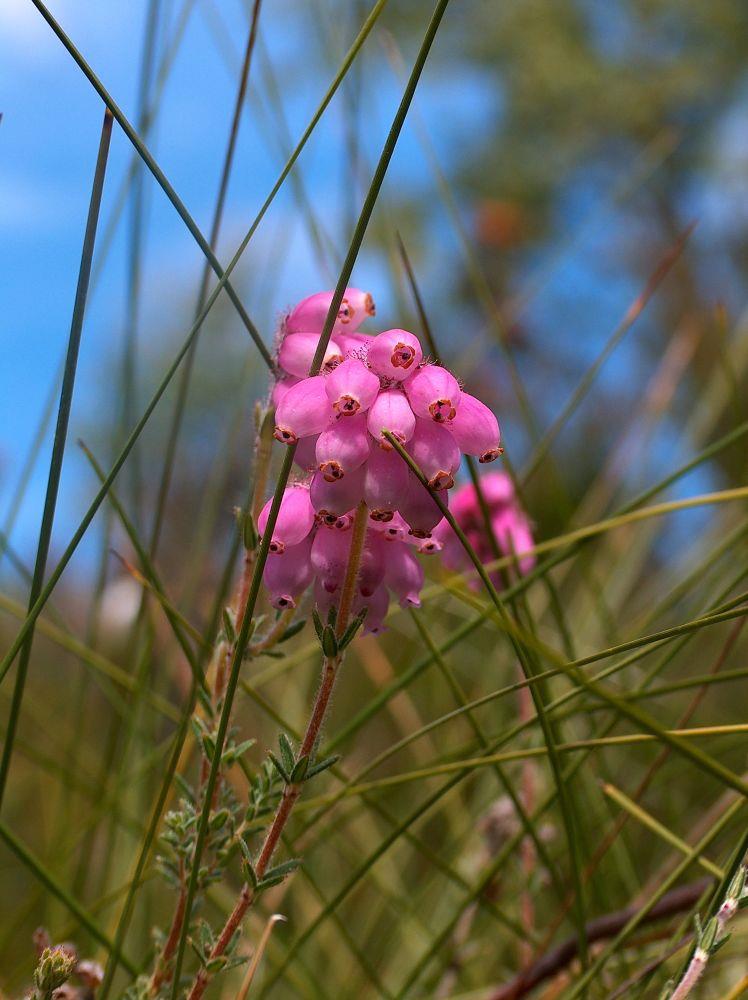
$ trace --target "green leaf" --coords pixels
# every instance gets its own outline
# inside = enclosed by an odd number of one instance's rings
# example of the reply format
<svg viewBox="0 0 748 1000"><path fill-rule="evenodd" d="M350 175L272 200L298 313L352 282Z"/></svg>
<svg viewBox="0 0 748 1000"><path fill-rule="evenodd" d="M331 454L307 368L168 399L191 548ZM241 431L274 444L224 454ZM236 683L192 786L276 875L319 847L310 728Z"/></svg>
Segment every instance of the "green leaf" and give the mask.
<svg viewBox="0 0 748 1000"><path fill-rule="evenodd" d="M294 784L305 780L309 763L309 756L305 755L296 762L291 772L291 779L290 783Z"/></svg>
<svg viewBox="0 0 748 1000"><path fill-rule="evenodd" d="M295 764L295 753L288 737L285 733L280 732L278 736L278 741L281 755L285 769L289 774L293 771Z"/></svg>
<svg viewBox="0 0 748 1000"><path fill-rule="evenodd" d="M289 774L281 763L272 751L268 751L268 756L283 780L286 784L290 784L291 779Z"/></svg>

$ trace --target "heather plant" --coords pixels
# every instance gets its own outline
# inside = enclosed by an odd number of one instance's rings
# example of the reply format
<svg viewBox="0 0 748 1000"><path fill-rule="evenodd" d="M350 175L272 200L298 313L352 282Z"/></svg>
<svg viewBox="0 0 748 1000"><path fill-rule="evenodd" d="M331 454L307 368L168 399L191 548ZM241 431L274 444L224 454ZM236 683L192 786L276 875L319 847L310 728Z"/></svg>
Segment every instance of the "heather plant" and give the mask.
<svg viewBox="0 0 748 1000"><path fill-rule="evenodd" d="M280 6L256 0L236 15L223 5L147 1L136 111L125 111L113 68L81 51L59 11L29 0L103 113L65 355L27 453L9 463L15 484L0 531L2 638L0 666L0 997L63 1000L336 997L733 999L746 994L745 621L748 593L746 334L736 268L727 303L713 301L715 230L681 220L672 172L687 159L657 108L682 108L677 127L686 130L708 72L657 77L662 99L636 112L646 80L615 63L636 33L621 31L643 19L662 65L676 66L708 15L624 2L618 12L544 3L496 14L451 4ZM210 150L221 170L207 230L172 159L190 138L161 108L174 83L212 93L209 60L184 83L178 56L197 34L235 86L225 146ZM591 229L602 235L584 262L603 288L595 309L534 228L566 197L579 153L621 163L610 205L662 227L637 229L632 265L598 215L565 235L556 252L570 256ZM490 74L498 25L508 65L524 68L504 86L502 115L478 123L468 90L459 116L453 114L455 52L471 51ZM167 231L148 200L155 192L184 230L201 263L195 283L155 263L146 238ZM261 136L284 163L265 197L230 198ZM596 130L645 144L629 163L625 146L596 156L570 108L592 108ZM713 79L733 79L740 15L727 0L710 28L730 50ZM31 551L23 534L51 437L45 492ZM126 256L124 295L100 295L118 252L121 227ZM464 192L491 189L495 162L503 189L470 218ZM91 390L88 346L98 335L103 356ZM485 145L505 127L507 145L497 159ZM619 103L627 109L621 128L601 124ZM286 100L320 91L316 110ZM323 157L324 178L304 155L309 145ZM93 417L74 405L94 390ZM609 90L599 82L602 61L610 60ZM688 184L714 167L701 159ZM536 32L539 11L555 30ZM583 191L600 179L574 176Z"/></svg>

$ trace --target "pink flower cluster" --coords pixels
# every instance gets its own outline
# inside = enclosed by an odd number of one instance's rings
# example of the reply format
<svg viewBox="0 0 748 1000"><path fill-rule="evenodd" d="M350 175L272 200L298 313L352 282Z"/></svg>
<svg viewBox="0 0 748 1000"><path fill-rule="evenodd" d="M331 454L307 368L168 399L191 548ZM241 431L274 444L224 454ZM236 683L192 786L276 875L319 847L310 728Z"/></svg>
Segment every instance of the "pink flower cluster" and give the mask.
<svg viewBox="0 0 748 1000"><path fill-rule="evenodd" d="M308 376L333 294L325 291L305 299L283 319L278 348L279 377L271 394L275 412L275 439L285 444L296 444L295 460L309 479L290 486L284 494L264 578L276 607L290 607L314 579L317 602L324 609L335 602L344 577L355 510L363 500L370 513L357 596L358 604L369 608L367 630L376 632L388 608L388 587L404 605L417 606L424 573L413 552L439 552L443 544L436 530L442 515L432 496L382 434L387 429L404 446L446 505L463 454L474 455L483 463L494 461L501 453L499 423L489 407L463 390L450 371L425 359L418 339L408 331L394 328L373 336L357 331L362 321L376 313L370 294L349 287L336 317L319 376ZM268 502L257 527L263 533L270 507Z"/></svg>
<svg viewBox="0 0 748 1000"><path fill-rule="evenodd" d="M489 513L491 529L500 551L504 556L516 556L520 574L526 574L534 567L536 559L529 551L534 545L530 521L518 501L512 481L506 473L493 472L481 478L481 491ZM476 489L472 483L463 486L455 492L449 508L482 562L486 565L495 559L494 551L488 534ZM442 559L447 567L456 571L469 570L472 565L456 535L446 520L442 519L435 529L432 536L441 546ZM502 583L498 573L492 577L498 587Z"/></svg>

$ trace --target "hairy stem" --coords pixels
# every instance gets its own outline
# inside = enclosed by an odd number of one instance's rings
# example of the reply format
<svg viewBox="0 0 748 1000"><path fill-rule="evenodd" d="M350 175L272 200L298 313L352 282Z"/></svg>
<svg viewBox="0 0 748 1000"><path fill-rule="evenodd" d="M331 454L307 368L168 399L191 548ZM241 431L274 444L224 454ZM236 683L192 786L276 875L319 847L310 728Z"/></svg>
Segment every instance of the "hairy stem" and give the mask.
<svg viewBox="0 0 748 1000"><path fill-rule="evenodd" d="M351 546L336 621L336 636L342 637L350 618L366 535L368 514L367 506L362 502L357 509L352 531ZM343 658L342 654L323 658L321 681L297 758L311 757L316 747L327 713L338 672ZM302 790L302 783L288 783L285 788L254 867L257 879L261 880L268 870L284 830ZM255 891L246 883L209 956L211 960L223 956L256 896ZM205 967L197 974L187 1000L201 1000L211 976Z"/></svg>

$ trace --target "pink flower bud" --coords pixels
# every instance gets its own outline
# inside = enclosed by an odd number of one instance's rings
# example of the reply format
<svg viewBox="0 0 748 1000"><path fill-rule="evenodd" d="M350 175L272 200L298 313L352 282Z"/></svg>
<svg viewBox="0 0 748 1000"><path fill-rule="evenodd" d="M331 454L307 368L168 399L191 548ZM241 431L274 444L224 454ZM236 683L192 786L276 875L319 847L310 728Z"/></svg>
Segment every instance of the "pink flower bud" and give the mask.
<svg viewBox="0 0 748 1000"><path fill-rule="evenodd" d="M270 552L281 556L288 547L297 546L310 532L314 523L314 510L311 503L309 489L303 486L293 486L285 489L280 506L270 545ZM258 529L261 535L265 532L272 504L272 497L263 507L258 519Z"/></svg>
<svg viewBox="0 0 748 1000"><path fill-rule="evenodd" d="M386 585L397 595L402 607L421 607L420 593L424 580L424 572L422 567L407 545L400 544L393 547L392 554L388 555L385 578Z"/></svg>
<svg viewBox="0 0 748 1000"><path fill-rule="evenodd" d="M454 485L454 474L459 467L461 458L459 449L452 436L444 426L433 421L420 418L416 421L415 431L408 445L407 450L428 480L430 488L434 490L451 489Z"/></svg>
<svg viewBox="0 0 748 1000"><path fill-rule="evenodd" d="M368 531L362 555L357 582L357 588L360 594L366 597L370 597L384 580L386 564L390 557L390 548L378 532Z"/></svg>
<svg viewBox="0 0 748 1000"><path fill-rule="evenodd" d="M370 452L370 439L366 426L366 418L363 413L344 420L339 420L323 431L317 440L316 451L316 465L329 483L342 478L345 474L354 470L363 464Z"/></svg>
<svg viewBox="0 0 748 1000"><path fill-rule="evenodd" d="M389 430L403 445L411 439L415 426L415 416L405 395L400 389L388 389L379 392L378 396L368 411L367 424L370 434L386 450L391 450L391 445L382 435L383 430Z"/></svg>
<svg viewBox="0 0 748 1000"><path fill-rule="evenodd" d="M364 465L348 473L341 479L333 481L327 481L321 472L316 472L311 481L310 496L312 505L322 521L331 525L340 517L355 508L363 497L364 479Z"/></svg>
<svg viewBox="0 0 748 1000"><path fill-rule="evenodd" d="M422 361L423 353L418 339L412 334L404 330L394 329L382 333L375 337L369 348L367 360L370 367L377 375L400 381L406 379L414 373Z"/></svg>
<svg viewBox="0 0 748 1000"><path fill-rule="evenodd" d="M460 402L461 392L456 379L445 369L440 366L429 364L419 369L403 384L414 413L418 416L441 423L454 419Z"/></svg>
<svg viewBox="0 0 748 1000"><path fill-rule="evenodd" d="M300 543L286 548L284 555L269 554L263 573L263 580L271 595L271 605L277 609L294 608L300 596L313 581L313 570L311 562L312 538L309 536Z"/></svg>
<svg viewBox="0 0 748 1000"><path fill-rule="evenodd" d="M297 445L294 455L294 463L305 472L310 472L316 469L317 465L316 456L316 444L319 438L318 434L300 439Z"/></svg>
<svg viewBox="0 0 748 1000"><path fill-rule="evenodd" d="M502 452L500 445L500 432L497 418L489 408L474 396L463 392L460 399L459 407L448 425L448 427L462 453L479 456L480 463L487 463L495 460Z"/></svg>
<svg viewBox="0 0 748 1000"><path fill-rule="evenodd" d="M306 378L297 383L287 391L277 407L274 438L284 444L293 444L300 438L320 433L332 420L333 416L325 389L325 376L316 376L311 378Z"/></svg>
<svg viewBox="0 0 748 1000"><path fill-rule="evenodd" d="M319 334L315 333L301 332L289 334L284 338L280 346L278 360L281 367L291 375L301 378L307 377L319 342ZM336 341L331 339L328 344L323 360L322 371L329 371L337 364L343 361L344 357L342 349Z"/></svg>
<svg viewBox="0 0 748 1000"><path fill-rule="evenodd" d="M274 407L278 406L291 387L299 382L298 378L289 376L278 380L273 387L271 395L271 402Z"/></svg>
<svg viewBox="0 0 748 1000"><path fill-rule="evenodd" d="M400 499L398 507L400 513L409 526L411 535L422 539L430 536L433 528L438 524L443 516L431 493L416 476L409 472L408 477L407 487ZM438 494L444 504L448 503L448 495L446 490L441 490Z"/></svg>
<svg viewBox="0 0 748 1000"><path fill-rule="evenodd" d="M373 520L387 522L392 520L395 512L398 508L408 485L408 468L406 463L394 450L386 451L374 447L364 467L363 495Z"/></svg>
<svg viewBox="0 0 748 1000"><path fill-rule="evenodd" d="M318 530L314 537L311 548L311 562L314 572L319 579L324 590L328 593L334 593L343 583L348 562L351 542L351 533L325 530Z"/></svg>
<svg viewBox="0 0 748 1000"><path fill-rule="evenodd" d="M334 289L313 295L301 301L291 312L286 319L285 328L287 333L307 332L322 333L325 320L334 295ZM347 288L333 327L333 334L340 332L354 332L368 316L375 316L375 306L370 294L354 288Z"/></svg>
<svg viewBox="0 0 748 1000"><path fill-rule="evenodd" d="M379 634L386 630L384 623L389 607L389 596L385 586L381 585L368 598L359 594L354 601L352 614L357 615L366 607L368 612L363 625L362 634Z"/></svg>
<svg viewBox="0 0 748 1000"><path fill-rule="evenodd" d="M380 386L378 377L368 370L362 362L354 358L349 358L327 375L324 380L327 397L338 416L350 416L367 409L376 399Z"/></svg>

